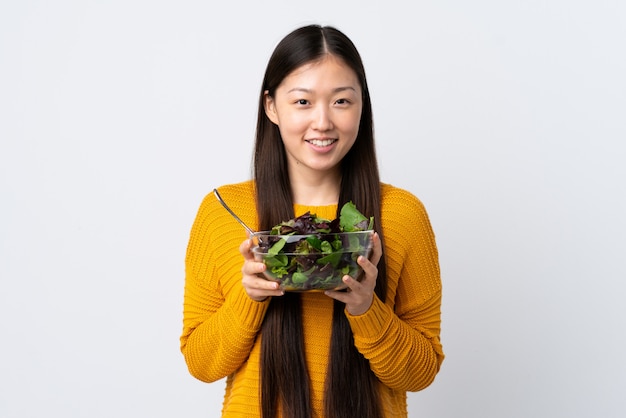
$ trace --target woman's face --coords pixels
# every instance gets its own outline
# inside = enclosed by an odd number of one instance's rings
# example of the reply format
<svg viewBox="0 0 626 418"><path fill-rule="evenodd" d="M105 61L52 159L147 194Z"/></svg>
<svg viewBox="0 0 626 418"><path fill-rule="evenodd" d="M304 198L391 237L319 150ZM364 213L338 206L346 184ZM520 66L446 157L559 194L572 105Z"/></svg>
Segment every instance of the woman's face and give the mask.
<svg viewBox="0 0 626 418"><path fill-rule="evenodd" d="M265 94L265 110L268 117L279 128L286 151L290 173L309 175L319 172L338 171L340 162L353 145L357 137L362 109L362 96L361 87L355 72L341 60L331 55L327 55L319 61L311 62L300 67L287 76L277 88L274 97Z"/></svg>

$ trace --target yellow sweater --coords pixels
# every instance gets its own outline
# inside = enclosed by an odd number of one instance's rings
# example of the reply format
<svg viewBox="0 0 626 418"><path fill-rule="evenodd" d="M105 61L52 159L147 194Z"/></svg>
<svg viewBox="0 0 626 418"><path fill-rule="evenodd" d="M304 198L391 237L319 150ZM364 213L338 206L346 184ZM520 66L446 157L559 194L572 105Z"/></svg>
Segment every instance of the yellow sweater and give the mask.
<svg viewBox="0 0 626 418"><path fill-rule="evenodd" d="M386 304L375 297L372 307L364 315L352 316L346 312L353 332L356 347L370 362L372 369L381 382L381 391L386 417L407 417L406 391L420 391L433 381L444 358L440 338L441 282L435 238L426 212L420 201L408 192L390 185L382 184L382 226L386 245L384 252L387 262L388 288ZM181 349L191 374L201 381L212 382L227 377L222 417L260 417L258 389L260 341L257 337L269 302L255 302L248 297L241 283L241 268L244 261L237 248L246 238L245 231L218 202L212 192L202 202L191 230L185 263L186 275ZM303 327L305 335L305 354L311 381L313 416L323 417L323 391L329 348L333 301L320 291L302 294ZM219 192L232 209L249 225L255 229L257 223L253 181L220 187ZM338 205L315 207L294 205L296 217L309 210L320 217L334 220Z"/></svg>

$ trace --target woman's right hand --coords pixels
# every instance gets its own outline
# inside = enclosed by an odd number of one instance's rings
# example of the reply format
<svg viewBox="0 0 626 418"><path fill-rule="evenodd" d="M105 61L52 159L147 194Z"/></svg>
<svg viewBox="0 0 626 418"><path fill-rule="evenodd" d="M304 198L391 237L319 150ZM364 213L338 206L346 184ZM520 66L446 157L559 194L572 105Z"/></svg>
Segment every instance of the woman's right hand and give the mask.
<svg viewBox="0 0 626 418"><path fill-rule="evenodd" d="M280 296L284 295L284 291L280 289L278 283L263 278L262 274L266 267L264 263L255 261L254 256L251 251L252 243L250 239L246 239L240 246L239 249L244 258L244 263L242 269L242 284L248 295L252 299L259 302L263 301L271 296Z"/></svg>

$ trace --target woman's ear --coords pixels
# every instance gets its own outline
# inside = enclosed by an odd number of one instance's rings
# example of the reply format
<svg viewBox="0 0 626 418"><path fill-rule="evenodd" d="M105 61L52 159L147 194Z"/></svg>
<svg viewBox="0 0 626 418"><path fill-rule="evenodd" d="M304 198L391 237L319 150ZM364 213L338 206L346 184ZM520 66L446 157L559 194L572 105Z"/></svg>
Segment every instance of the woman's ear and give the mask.
<svg viewBox="0 0 626 418"><path fill-rule="evenodd" d="M264 104L265 112L270 121L277 125L278 125L278 118L276 110L274 98L270 96L269 91L266 90L264 93Z"/></svg>

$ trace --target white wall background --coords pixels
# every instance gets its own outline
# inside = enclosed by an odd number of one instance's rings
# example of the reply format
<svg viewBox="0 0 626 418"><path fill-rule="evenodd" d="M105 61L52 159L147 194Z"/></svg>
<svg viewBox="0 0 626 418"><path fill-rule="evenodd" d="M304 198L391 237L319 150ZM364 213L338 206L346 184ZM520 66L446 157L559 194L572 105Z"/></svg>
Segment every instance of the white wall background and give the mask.
<svg viewBox="0 0 626 418"><path fill-rule="evenodd" d="M411 190L425 202L438 237L444 284L443 341L447 359L434 385L409 397L410 417L460 418L619 417L626 416L625 258L626 168L626 57L624 53L626 5L622 0L472 1L287 1L237 2L121 0L115 1L58 0L54 2L1 0L0 15L0 417L218 417L224 383L204 384L189 376L177 345L182 321L183 260L189 229L201 198L215 186L248 178L257 96L264 67L276 42L294 27L313 22L335 25L346 32L359 47L367 68L374 106L380 162L384 180Z"/></svg>

